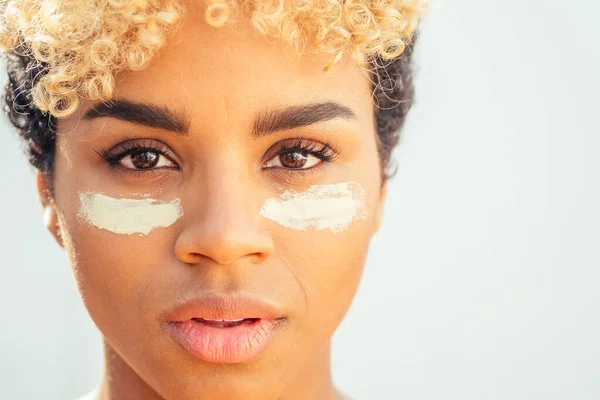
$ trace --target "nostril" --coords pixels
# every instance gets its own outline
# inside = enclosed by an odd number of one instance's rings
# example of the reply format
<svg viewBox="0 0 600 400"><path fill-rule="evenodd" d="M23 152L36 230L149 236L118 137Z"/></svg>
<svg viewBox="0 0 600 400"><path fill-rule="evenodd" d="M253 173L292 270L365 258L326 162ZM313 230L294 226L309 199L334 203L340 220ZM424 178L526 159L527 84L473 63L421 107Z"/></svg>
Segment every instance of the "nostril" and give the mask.
<svg viewBox="0 0 600 400"><path fill-rule="evenodd" d="M250 218L247 214L224 215L226 211L220 210L203 219L189 219L180 232L175 244L176 255L180 260L189 264L204 262L203 258L207 258L220 265L229 265L239 260L248 263L259 264L269 257L273 251L273 241L269 232L261 222L260 216L256 212L256 218Z"/></svg>
<svg viewBox="0 0 600 400"><path fill-rule="evenodd" d="M258 245L241 246L236 248L232 246L211 244L204 243L194 246L186 246L178 245L175 252L178 259L187 264L193 265L205 262L211 262L225 266L232 264L243 259L253 264L259 264L269 257L273 253L272 246L261 249L263 251L255 251Z"/></svg>

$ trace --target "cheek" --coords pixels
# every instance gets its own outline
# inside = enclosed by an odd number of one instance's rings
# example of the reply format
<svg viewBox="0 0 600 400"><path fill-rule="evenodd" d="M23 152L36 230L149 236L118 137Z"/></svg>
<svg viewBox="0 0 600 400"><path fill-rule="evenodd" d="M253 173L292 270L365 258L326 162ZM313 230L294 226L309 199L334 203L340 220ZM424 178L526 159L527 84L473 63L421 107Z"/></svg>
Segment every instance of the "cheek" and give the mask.
<svg viewBox="0 0 600 400"><path fill-rule="evenodd" d="M341 206L341 212L328 212L316 219L298 218L295 222L299 227L302 222L311 221L311 228L303 229L291 229L285 220L277 229L276 250L293 272L304 292L306 301L307 328L318 332L313 336L323 341L338 325L350 306L360 282L371 237L375 227L378 204L377 186L367 186L358 202L351 208L345 209ZM327 224L331 221L348 221L347 217L354 215L350 223ZM342 192L354 194L359 193L358 189L363 189L360 185L349 192ZM297 213L306 217L309 213ZM338 205L349 204L342 201ZM296 211L304 209L300 205ZM339 199L338 192L335 197Z"/></svg>
<svg viewBox="0 0 600 400"><path fill-rule="evenodd" d="M144 314L139 309L144 303L145 290L153 280L153 276L166 261L163 257L172 253L175 239L171 230L158 227L150 228L147 234L140 233L140 229L147 229L155 222L166 221L165 216L170 211L159 206L154 211L130 205L130 214L137 214L138 218L118 218L122 213L122 208L116 207L111 198L103 198L104 202L92 201L92 197L79 198L75 195L71 204L63 204L61 210L69 210L69 214L62 214L60 223L65 241L65 246L81 297L91 317L106 336L110 338L127 337L115 330L133 323L143 327L146 322L139 320ZM129 234L115 232L119 231L133 231Z"/></svg>
<svg viewBox="0 0 600 400"><path fill-rule="evenodd" d="M301 278L301 282L307 295L307 302L313 306L321 309L323 304L327 304L338 299L343 303L348 302L353 295L362 274L366 252L369 244L370 236L367 232L366 226L368 221L356 224L343 232L335 234L331 233L307 233L289 244L295 248L289 249L289 253L294 254L295 261L294 265L299 266L297 273Z"/></svg>
<svg viewBox="0 0 600 400"><path fill-rule="evenodd" d="M319 350L327 342L346 314L356 293L363 272L366 253L370 238L369 230L370 220L366 219L355 223L343 232L335 233L328 231L317 232L313 231L300 232L286 235L287 240L280 238L279 249L282 257L301 287L305 302L303 315L298 321L300 325L297 330L302 333L297 339L297 346L305 351L309 349Z"/></svg>

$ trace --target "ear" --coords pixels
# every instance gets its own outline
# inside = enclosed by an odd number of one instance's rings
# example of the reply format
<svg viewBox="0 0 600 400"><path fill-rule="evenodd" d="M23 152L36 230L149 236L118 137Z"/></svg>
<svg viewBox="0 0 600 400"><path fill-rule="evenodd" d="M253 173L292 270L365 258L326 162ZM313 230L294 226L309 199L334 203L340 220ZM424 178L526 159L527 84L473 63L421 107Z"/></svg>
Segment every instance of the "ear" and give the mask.
<svg viewBox="0 0 600 400"><path fill-rule="evenodd" d="M59 245L64 248L60 230L57 208L53 198L50 193L48 182L42 173L36 169L35 176L37 192L42 206L44 223L45 227L48 229Z"/></svg>
<svg viewBox="0 0 600 400"><path fill-rule="evenodd" d="M383 210L385 201L387 194L387 181L384 181L381 186L380 193L379 202L375 217L375 226L374 233L378 231L381 225L381 223L383 215Z"/></svg>

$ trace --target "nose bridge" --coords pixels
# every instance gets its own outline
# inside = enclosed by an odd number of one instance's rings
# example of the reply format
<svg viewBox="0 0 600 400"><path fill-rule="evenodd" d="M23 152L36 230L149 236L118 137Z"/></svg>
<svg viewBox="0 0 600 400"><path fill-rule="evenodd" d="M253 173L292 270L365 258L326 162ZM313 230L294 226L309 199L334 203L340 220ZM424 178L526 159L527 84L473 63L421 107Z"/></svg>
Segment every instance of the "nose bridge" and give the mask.
<svg viewBox="0 0 600 400"><path fill-rule="evenodd" d="M247 225L252 225L254 202L248 177L244 176L242 170L229 168L230 169L224 169L215 174L206 181L204 205L204 217L207 227L213 230L223 230L225 225L229 225L233 229L240 229Z"/></svg>
<svg viewBox="0 0 600 400"><path fill-rule="evenodd" d="M273 243L269 233L264 228L259 215L260 205L247 173L249 169L236 165L235 161L209 172L195 185L198 189L188 195L192 206L196 208L187 222L178 240L176 251L178 258L188 263L195 263L204 258L208 258L220 264L228 264L244 257L256 263L268 258L273 251Z"/></svg>
<svg viewBox="0 0 600 400"><path fill-rule="evenodd" d="M204 175L202 185L205 189L204 210L207 222L212 223L235 221L238 227L248 224L252 225L258 215L256 208L260 208L256 194L256 189L244 152L240 150L240 146L222 148L219 156L215 156L213 161Z"/></svg>

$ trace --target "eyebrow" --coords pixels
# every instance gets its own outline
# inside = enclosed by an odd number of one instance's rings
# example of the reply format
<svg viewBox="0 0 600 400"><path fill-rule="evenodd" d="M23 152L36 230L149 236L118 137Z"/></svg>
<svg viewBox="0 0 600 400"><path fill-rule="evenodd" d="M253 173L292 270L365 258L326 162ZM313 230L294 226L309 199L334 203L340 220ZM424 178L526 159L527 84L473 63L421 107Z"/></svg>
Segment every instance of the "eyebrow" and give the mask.
<svg viewBox="0 0 600 400"><path fill-rule="evenodd" d="M278 109L259 112L254 120L252 132L252 137L262 137L283 130L293 129L339 118L348 120L357 119L357 115L348 107L333 101L290 106ZM188 135L191 121L184 112L176 112L165 106L160 106L150 103L141 103L124 99L118 99L112 104L101 102L94 105L84 113L82 120L91 120L103 117L109 117L150 127L171 131L181 135Z"/></svg>
<svg viewBox="0 0 600 400"><path fill-rule="evenodd" d="M356 119L356 114L349 108L339 103L331 101L325 102L302 105L292 106L276 110L272 110L259 113L254 122L252 135L255 137L261 137L278 131L292 129L330 120L338 118L349 120Z"/></svg>
<svg viewBox="0 0 600 400"><path fill-rule="evenodd" d="M190 119L182 112L178 113L171 110L164 106L160 106L150 103L140 103L124 99L118 99L112 104L108 104L101 102L94 105L84 113L82 120L90 120L103 117L110 117L150 127L172 131L180 135L187 135L189 131Z"/></svg>

